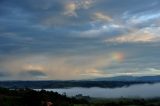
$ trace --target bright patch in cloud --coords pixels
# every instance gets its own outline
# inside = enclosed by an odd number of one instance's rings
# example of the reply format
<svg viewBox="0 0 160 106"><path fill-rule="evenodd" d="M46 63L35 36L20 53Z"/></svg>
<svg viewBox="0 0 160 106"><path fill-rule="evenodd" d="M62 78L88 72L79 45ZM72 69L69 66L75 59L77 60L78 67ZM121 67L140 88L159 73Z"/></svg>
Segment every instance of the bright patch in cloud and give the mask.
<svg viewBox="0 0 160 106"><path fill-rule="evenodd" d="M103 77L107 76L107 73L101 71L96 69L90 69L88 70L87 70L81 74L79 75L84 76L97 77Z"/></svg>
<svg viewBox="0 0 160 106"><path fill-rule="evenodd" d="M92 24L93 28L89 29L90 30L80 31L75 31L71 32L74 33L72 35L80 37L92 38L93 37L100 37L106 35L106 33L110 32L111 30L115 30L123 28L123 26L116 24L105 24L98 27L93 27L96 25Z"/></svg>
<svg viewBox="0 0 160 106"><path fill-rule="evenodd" d="M64 15L73 16L77 17L78 16L76 11L80 10L81 9L87 9L91 7L94 2L94 0L72 0L74 1L67 2L65 5L65 10Z"/></svg>
<svg viewBox="0 0 160 106"><path fill-rule="evenodd" d="M160 13L152 13L148 14L146 13L142 13L144 14L139 14L135 15L128 19L130 20L126 21L129 23L136 24L143 23L147 21L151 20L155 19L154 20L159 18L160 17Z"/></svg>
<svg viewBox="0 0 160 106"><path fill-rule="evenodd" d="M124 35L116 37L111 38L106 40L106 42L121 43L144 43L155 42L160 40L160 37L156 35L153 33L148 32L144 31L137 31L133 32L129 33L131 34L125 35Z"/></svg>
<svg viewBox="0 0 160 106"><path fill-rule="evenodd" d="M77 16L76 9L78 8L76 4L73 2L69 2L71 3L67 3L65 6L65 8L66 10L64 14L70 16Z"/></svg>
<svg viewBox="0 0 160 106"><path fill-rule="evenodd" d="M111 17L100 12L96 12L95 14L94 12L93 18L94 20L99 21L109 22L113 20Z"/></svg>
<svg viewBox="0 0 160 106"><path fill-rule="evenodd" d="M79 7L80 8L87 9L91 7L95 1L96 0L77 0L76 2Z"/></svg>
<svg viewBox="0 0 160 106"><path fill-rule="evenodd" d="M116 61L122 62L124 60L125 56L125 54L121 52L115 52L111 54L111 58Z"/></svg>
<svg viewBox="0 0 160 106"><path fill-rule="evenodd" d="M156 75L160 75L160 70L155 68L140 69L135 72L118 73L116 74L116 73L115 74L116 76L129 75L129 76L156 76ZM138 71L141 70L141 71ZM142 71L142 70L144 70Z"/></svg>
<svg viewBox="0 0 160 106"><path fill-rule="evenodd" d="M44 67L40 65L36 65L28 64L29 65L24 65L24 70L38 70L42 71L46 69Z"/></svg>

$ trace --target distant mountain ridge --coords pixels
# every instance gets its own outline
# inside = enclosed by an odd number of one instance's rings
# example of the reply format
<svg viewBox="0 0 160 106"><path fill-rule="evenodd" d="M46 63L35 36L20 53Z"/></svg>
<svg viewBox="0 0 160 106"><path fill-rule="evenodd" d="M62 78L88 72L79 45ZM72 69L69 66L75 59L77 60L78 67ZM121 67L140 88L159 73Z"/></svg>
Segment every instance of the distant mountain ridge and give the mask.
<svg viewBox="0 0 160 106"><path fill-rule="evenodd" d="M20 88L24 88L41 89L46 89L59 88L63 88L80 87L88 87L86 88L93 87L111 88L114 88L126 86L130 86L136 84L154 83L160 83L160 75L158 76L124 76L108 77L92 79L84 80L76 80L58 81L51 80L49 81L16 81L0 81L0 87L8 88L13 89Z"/></svg>
<svg viewBox="0 0 160 106"><path fill-rule="evenodd" d="M160 75L156 75L158 76L121 76L109 77L97 78L93 80L95 81L135 81L142 82L140 81L145 82L160 82Z"/></svg>

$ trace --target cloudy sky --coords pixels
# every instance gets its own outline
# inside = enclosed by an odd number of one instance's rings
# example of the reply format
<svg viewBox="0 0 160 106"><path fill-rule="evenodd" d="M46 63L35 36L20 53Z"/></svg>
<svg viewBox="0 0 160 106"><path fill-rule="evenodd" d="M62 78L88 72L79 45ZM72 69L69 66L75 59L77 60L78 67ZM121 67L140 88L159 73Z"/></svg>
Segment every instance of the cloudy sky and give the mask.
<svg viewBox="0 0 160 106"><path fill-rule="evenodd" d="M124 75L144 76L145 75L160 75L160 1L158 0L0 0L0 80L59 80L82 79L87 79L101 77L106 77Z"/></svg>

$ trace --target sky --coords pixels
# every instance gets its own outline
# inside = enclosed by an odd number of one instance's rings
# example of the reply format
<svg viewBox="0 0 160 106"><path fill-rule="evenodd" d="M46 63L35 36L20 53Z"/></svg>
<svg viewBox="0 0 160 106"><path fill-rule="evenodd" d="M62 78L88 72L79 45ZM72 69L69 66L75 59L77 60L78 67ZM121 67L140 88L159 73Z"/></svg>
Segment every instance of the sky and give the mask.
<svg viewBox="0 0 160 106"><path fill-rule="evenodd" d="M126 75L138 76L155 75L160 75L160 34L160 0L0 0L0 80L70 80L89 79L103 77L108 77Z"/></svg>

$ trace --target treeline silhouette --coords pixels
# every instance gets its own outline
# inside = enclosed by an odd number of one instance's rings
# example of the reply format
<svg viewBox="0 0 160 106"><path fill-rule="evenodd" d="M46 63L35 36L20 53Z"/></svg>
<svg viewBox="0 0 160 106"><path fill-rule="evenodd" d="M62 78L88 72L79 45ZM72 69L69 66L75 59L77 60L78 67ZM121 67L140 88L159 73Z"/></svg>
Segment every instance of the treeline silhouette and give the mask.
<svg viewBox="0 0 160 106"><path fill-rule="evenodd" d="M148 99L138 98L120 98L116 99L94 98L88 98L90 99L82 98L86 96L80 95L79 94L78 99L75 95L75 97L67 97L65 94L61 95L55 92L42 90L41 91L37 91L30 89L27 88L23 89L12 89L12 90L4 88L0 88L0 106L160 106L160 98L152 98Z"/></svg>
<svg viewBox="0 0 160 106"><path fill-rule="evenodd" d="M36 91L31 89L25 88L27 89L19 89L11 90L4 88L0 88L0 106L74 106L76 104L88 104L88 101L84 99L77 99L73 97L71 98L67 97L64 93L64 95L61 95L55 92L42 90L40 91Z"/></svg>
<svg viewBox="0 0 160 106"><path fill-rule="evenodd" d="M41 88L45 89L50 88L62 88L79 87L95 87L110 88L114 88L119 87L128 86L136 84L152 83L154 82L144 82L128 81L0 81L0 87L10 88L14 89L19 88L28 88L37 89Z"/></svg>

